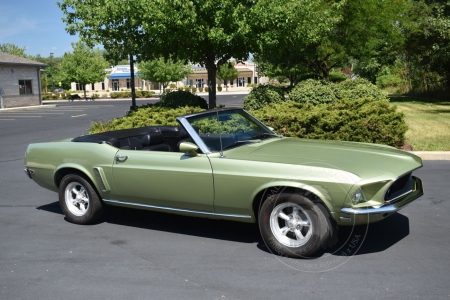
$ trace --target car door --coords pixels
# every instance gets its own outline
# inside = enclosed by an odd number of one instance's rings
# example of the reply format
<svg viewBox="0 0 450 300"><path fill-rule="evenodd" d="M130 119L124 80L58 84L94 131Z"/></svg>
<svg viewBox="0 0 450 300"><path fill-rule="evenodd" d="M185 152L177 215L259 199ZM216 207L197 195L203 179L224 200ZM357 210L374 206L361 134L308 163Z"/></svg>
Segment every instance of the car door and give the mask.
<svg viewBox="0 0 450 300"><path fill-rule="evenodd" d="M204 155L192 157L179 152L172 152L125 150L120 149L116 155L116 162L113 166L114 194L115 200L131 203L192 210L212 212L213 208L214 195L212 170L208 157Z"/></svg>

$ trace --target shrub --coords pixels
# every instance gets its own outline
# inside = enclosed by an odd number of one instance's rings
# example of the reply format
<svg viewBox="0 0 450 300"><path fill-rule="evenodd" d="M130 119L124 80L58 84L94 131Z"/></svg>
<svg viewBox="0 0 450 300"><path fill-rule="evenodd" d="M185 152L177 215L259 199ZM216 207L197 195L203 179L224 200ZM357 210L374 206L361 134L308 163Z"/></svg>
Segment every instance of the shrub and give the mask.
<svg viewBox="0 0 450 300"><path fill-rule="evenodd" d="M325 81L321 81L312 79L308 79L297 84L293 89L289 95L289 100L300 103L309 103L315 105L325 103L331 104L337 101L339 99L335 96L335 92L331 86L333 84Z"/></svg>
<svg viewBox="0 0 450 300"><path fill-rule="evenodd" d="M106 98L109 96L105 93L101 95L101 98Z"/></svg>
<svg viewBox="0 0 450 300"><path fill-rule="evenodd" d="M100 95L96 93L95 93L91 95L92 99L96 99L100 98Z"/></svg>
<svg viewBox="0 0 450 300"><path fill-rule="evenodd" d="M339 99L348 99L352 100L364 98L369 97L375 100L383 100L387 99L386 94L375 85L365 79L361 78L356 78L358 79L344 81L340 83L334 85L336 97Z"/></svg>
<svg viewBox="0 0 450 300"><path fill-rule="evenodd" d="M192 93L194 93L198 90L197 89L196 87L192 87L191 89Z"/></svg>
<svg viewBox="0 0 450 300"><path fill-rule="evenodd" d="M337 102L333 105L327 104L314 105L310 103L296 103L291 101L279 103L264 107L263 109L251 111L251 113L267 125L272 127L278 132L282 133L286 136L304 138L332 140L339 140L375 143L388 145L396 147L401 147L404 143L404 136L407 130L403 113L396 112L396 107L389 104L388 100L383 100L377 101L372 98L362 98L364 99L352 100L345 99Z"/></svg>
<svg viewBox="0 0 450 300"><path fill-rule="evenodd" d="M171 89L176 89L176 84L175 83L171 83L170 86Z"/></svg>
<svg viewBox="0 0 450 300"><path fill-rule="evenodd" d="M209 87L204 87L204 91L207 92L209 91Z"/></svg>
<svg viewBox="0 0 450 300"><path fill-rule="evenodd" d="M271 86L264 86L262 85L256 88L255 88L245 97L244 102L244 109L249 110L255 110L260 109L265 106L269 104L280 103L285 101L284 96L284 92L279 92L283 90L281 90Z"/></svg>
<svg viewBox="0 0 450 300"><path fill-rule="evenodd" d="M218 86L217 89L217 91L221 92L222 90L222 86Z"/></svg>
<svg viewBox="0 0 450 300"><path fill-rule="evenodd" d="M204 109L208 109L208 105L205 99L199 96L193 94L189 92L181 91L173 91L175 92L168 93L163 96L160 102L160 105L166 107L175 108L187 106L194 107L199 107Z"/></svg>
<svg viewBox="0 0 450 300"><path fill-rule="evenodd" d="M189 86L185 86L184 89L185 91L189 91L190 89L190 87Z"/></svg>
<svg viewBox="0 0 450 300"><path fill-rule="evenodd" d="M203 87L200 87L198 88L199 92L203 92Z"/></svg>
<svg viewBox="0 0 450 300"><path fill-rule="evenodd" d="M164 107L157 105L148 104L137 108L139 109L131 112L126 116L104 122L93 122L89 130L89 133L97 133L114 130L133 128L148 126L160 126L162 125L175 126L179 125L175 118L179 116L203 111L203 109L196 107L181 107L176 109Z"/></svg>
<svg viewBox="0 0 450 300"><path fill-rule="evenodd" d="M336 72L330 72L329 77L330 75L329 81L332 82L341 82L347 80L349 80L349 77L345 74L339 71L334 71Z"/></svg>
<svg viewBox="0 0 450 300"><path fill-rule="evenodd" d="M396 87L403 85L403 82L401 78L395 75L391 74L386 74L388 75L382 75L377 77L376 80L376 85L381 88Z"/></svg>

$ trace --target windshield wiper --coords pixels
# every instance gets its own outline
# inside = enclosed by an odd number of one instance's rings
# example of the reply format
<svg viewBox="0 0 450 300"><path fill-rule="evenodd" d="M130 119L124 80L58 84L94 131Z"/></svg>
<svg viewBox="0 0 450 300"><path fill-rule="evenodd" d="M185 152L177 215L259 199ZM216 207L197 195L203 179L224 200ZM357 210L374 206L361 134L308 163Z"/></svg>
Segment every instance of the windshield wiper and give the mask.
<svg viewBox="0 0 450 300"><path fill-rule="evenodd" d="M231 144L226 146L222 149L225 150L229 148L233 147L239 144L246 143L261 143L261 140L259 139L254 139L250 140L244 140L236 141Z"/></svg>
<svg viewBox="0 0 450 300"><path fill-rule="evenodd" d="M273 133L262 133L257 135L252 137L253 138L257 138L267 136L271 136L281 138L284 136L282 135L281 135Z"/></svg>

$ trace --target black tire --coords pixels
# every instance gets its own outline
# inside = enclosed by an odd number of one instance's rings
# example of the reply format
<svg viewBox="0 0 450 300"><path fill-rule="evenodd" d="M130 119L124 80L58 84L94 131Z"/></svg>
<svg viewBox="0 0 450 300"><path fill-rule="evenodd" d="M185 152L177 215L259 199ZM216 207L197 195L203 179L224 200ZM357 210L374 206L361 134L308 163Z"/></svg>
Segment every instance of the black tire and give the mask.
<svg viewBox="0 0 450 300"><path fill-rule="evenodd" d="M276 194L269 197L263 203L260 209L258 222L261 234L266 244L274 254L287 257L298 258L304 258L309 257L318 251L320 247L324 246L332 234L330 224L321 208L306 197L297 194L284 192L286 193Z"/></svg>
<svg viewBox="0 0 450 300"><path fill-rule="evenodd" d="M80 176L75 174L68 174L61 180L59 188L59 202L62 210L67 219L71 222L82 225L89 224L100 218L103 212L103 204L95 190L91 184L87 180Z"/></svg>

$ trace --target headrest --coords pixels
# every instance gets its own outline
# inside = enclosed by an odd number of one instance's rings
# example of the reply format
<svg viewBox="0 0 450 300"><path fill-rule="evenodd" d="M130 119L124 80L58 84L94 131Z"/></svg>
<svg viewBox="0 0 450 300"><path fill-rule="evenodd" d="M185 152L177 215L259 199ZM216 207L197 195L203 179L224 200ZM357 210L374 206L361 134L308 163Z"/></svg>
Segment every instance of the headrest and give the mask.
<svg viewBox="0 0 450 300"><path fill-rule="evenodd" d="M152 132L152 133L144 135L141 141L141 145L144 147L160 144L164 142L164 140L163 136L161 132Z"/></svg>

